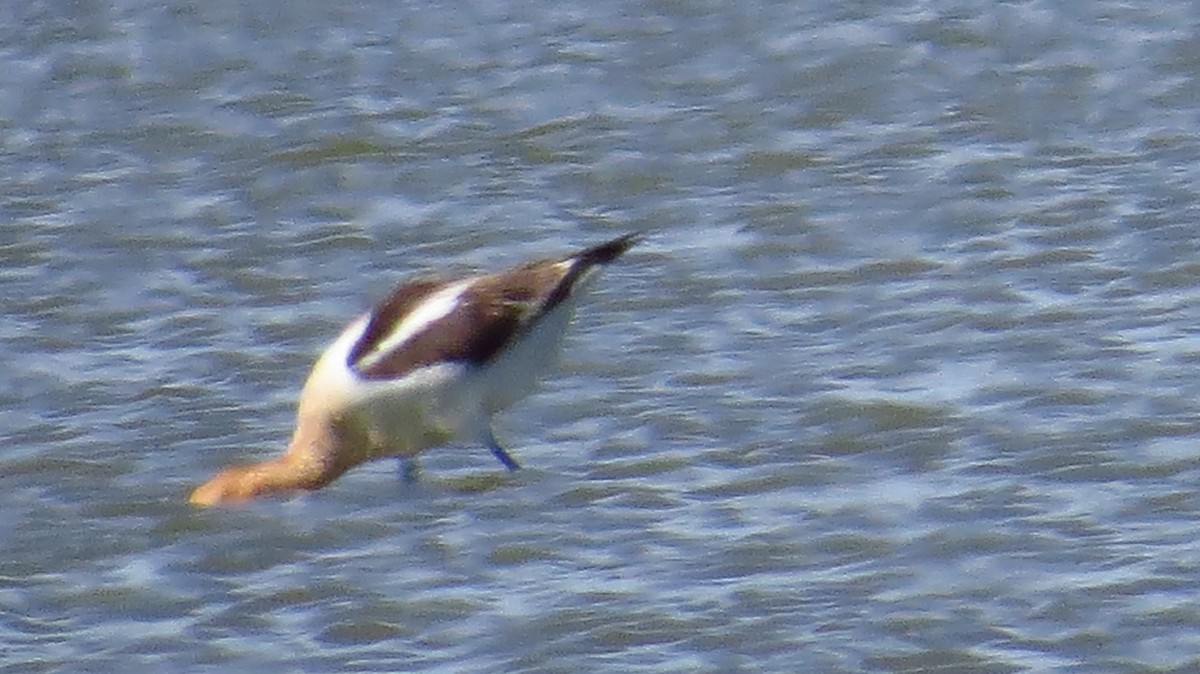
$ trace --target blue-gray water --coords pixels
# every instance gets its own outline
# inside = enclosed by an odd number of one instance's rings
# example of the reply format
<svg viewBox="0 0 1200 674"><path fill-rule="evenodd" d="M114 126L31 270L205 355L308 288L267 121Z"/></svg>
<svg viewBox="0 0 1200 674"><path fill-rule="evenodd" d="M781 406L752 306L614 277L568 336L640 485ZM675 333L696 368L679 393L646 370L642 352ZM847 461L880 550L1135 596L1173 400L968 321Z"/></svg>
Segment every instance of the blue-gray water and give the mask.
<svg viewBox="0 0 1200 674"><path fill-rule="evenodd" d="M1200 198L1200 4L1167 2L452 2L25 1L0 4L0 671L445 672L1191 672L1200 668ZM290 430L293 402L313 357L340 327L398 280L437 267L490 268L644 229L651 237L597 282L572 331L561 371L499 423L498 434L529 469L509 478L482 447L449 447L425 456L423 483L402 485L391 462L365 466L313 496L200 512L183 503L188 491L224 465L278 453Z"/></svg>

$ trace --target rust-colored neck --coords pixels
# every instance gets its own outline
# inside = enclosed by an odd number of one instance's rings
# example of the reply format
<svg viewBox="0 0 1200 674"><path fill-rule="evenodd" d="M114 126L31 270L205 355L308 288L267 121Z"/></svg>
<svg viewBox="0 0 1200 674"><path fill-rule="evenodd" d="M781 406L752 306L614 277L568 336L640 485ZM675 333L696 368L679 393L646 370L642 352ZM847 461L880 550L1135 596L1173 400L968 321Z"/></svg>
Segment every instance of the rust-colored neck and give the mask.
<svg viewBox="0 0 1200 674"><path fill-rule="evenodd" d="M286 494L294 491L319 489L338 477L352 466L338 459L342 453L338 435L327 419L308 419L300 418L286 453L282 456L263 462L226 468L209 481L192 492L189 503L206 506L247 501L261 496Z"/></svg>

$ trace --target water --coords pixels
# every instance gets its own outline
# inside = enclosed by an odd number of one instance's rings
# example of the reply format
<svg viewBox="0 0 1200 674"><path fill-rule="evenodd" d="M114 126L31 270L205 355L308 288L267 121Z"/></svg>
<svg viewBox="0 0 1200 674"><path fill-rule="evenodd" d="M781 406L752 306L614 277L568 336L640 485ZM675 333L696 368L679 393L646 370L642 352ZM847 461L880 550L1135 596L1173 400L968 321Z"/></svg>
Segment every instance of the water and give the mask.
<svg viewBox="0 0 1200 674"><path fill-rule="evenodd" d="M1200 668L1200 545L1196 544L1200 311L1200 142L1200 8L1189 2L580 3L58 2L35 0L0 7L0 294L5 320L0 323L0 671L973 672L1187 672ZM224 465L280 452L307 366L340 327L400 279L438 267L489 269L628 231L653 232L583 302L561 373L499 422L498 434L528 469L508 477L482 447L450 447L425 456L422 484L401 485L392 462L365 466L313 496L205 512L187 507L186 493Z"/></svg>

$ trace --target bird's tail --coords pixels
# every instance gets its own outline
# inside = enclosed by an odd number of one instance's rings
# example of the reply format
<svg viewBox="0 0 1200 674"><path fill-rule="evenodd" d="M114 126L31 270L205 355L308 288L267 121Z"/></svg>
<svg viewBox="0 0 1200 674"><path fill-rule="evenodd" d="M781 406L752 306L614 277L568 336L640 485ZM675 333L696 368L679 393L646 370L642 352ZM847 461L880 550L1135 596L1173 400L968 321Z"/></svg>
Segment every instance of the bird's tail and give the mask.
<svg viewBox="0 0 1200 674"><path fill-rule="evenodd" d="M641 235L637 233L630 233L609 241L586 249L569 257L581 263L577 265L585 268L599 264L609 264L624 253L641 239Z"/></svg>
<svg viewBox="0 0 1200 674"><path fill-rule="evenodd" d="M570 268L544 303L546 307L553 307L566 298L579 283L598 265L603 265L613 262L641 239L641 235L637 233L629 233L601 244L585 249L567 257L562 261L571 263Z"/></svg>

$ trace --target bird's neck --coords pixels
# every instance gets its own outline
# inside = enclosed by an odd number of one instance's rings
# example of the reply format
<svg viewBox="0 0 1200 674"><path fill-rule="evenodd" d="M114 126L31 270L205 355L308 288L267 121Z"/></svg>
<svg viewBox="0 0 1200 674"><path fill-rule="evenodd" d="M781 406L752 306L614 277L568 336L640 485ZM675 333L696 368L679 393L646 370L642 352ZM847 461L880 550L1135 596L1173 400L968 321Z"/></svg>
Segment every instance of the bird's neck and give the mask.
<svg viewBox="0 0 1200 674"><path fill-rule="evenodd" d="M338 435L327 420L301 418L285 454L277 458L257 463L228 468L193 492L190 502L200 505L211 505L246 501L263 496L280 495L296 491L319 489L335 479L351 467L338 460Z"/></svg>

